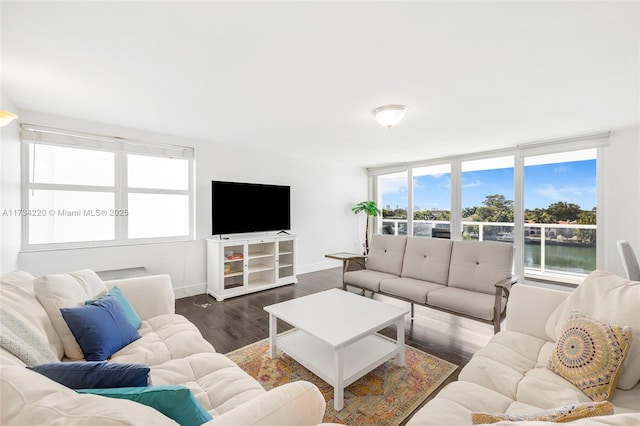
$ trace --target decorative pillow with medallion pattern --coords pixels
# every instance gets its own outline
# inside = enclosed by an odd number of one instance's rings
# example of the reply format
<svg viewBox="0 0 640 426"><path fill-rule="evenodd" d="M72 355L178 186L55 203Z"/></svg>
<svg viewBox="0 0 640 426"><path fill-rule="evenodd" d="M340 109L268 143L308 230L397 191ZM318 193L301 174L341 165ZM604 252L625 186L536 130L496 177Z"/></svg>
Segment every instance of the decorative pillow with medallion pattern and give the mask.
<svg viewBox="0 0 640 426"><path fill-rule="evenodd" d="M625 359L629 351L632 338L632 328L627 326L607 324L583 315L576 311L572 311L560 337L557 342L548 365L549 369L562 377L580 389L594 401L603 401L611 398L615 389Z"/></svg>

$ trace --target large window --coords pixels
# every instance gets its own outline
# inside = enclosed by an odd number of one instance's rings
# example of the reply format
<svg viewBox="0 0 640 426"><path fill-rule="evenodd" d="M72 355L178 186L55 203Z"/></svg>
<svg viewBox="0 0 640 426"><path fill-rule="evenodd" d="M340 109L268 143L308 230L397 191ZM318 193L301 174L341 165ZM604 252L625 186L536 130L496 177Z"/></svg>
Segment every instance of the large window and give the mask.
<svg viewBox="0 0 640 426"><path fill-rule="evenodd" d="M524 161L524 217L525 221L524 234L524 265L529 274L540 272L586 274L596 269L596 149L586 150L526 157Z"/></svg>
<svg viewBox="0 0 640 426"><path fill-rule="evenodd" d="M602 231L597 224L597 196L596 173L599 149L608 146L608 133L562 140L526 144L507 150L419 162L370 170L370 174L376 177L374 190L384 209L385 216L378 224L377 232L426 237L441 237L455 239L500 241L513 244L515 249L514 269L517 276L575 283L598 267L598 252L600 243L596 237Z"/></svg>
<svg viewBox="0 0 640 426"><path fill-rule="evenodd" d="M378 179L378 187L380 188L379 197L379 205L382 211L382 226L381 233L397 235L407 235L408 193L407 172L401 172L383 175Z"/></svg>
<svg viewBox="0 0 640 426"><path fill-rule="evenodd" d="M421 167L413 169L413 236L423 236L450 237L451 197L451 164L446 164Z"/></svg>
<svg viewBox="0 0 640 426"><path fill-rule="evenodd" d="M463 239L480 240L492 240L513 242L514 224L514 156L507 156L466 161L462 161L462 182L461 186L462 202L462 209L461 213L463 228L462 233Z"/></svg>
<svg viewBox="0 0 640 426"><path fill-rule="evenodd" d="M23 148L23 209L16 213L23 217L23 249L64 248L124 244L144 242L193 239L193 152L192 148L136 142L27 125L22 126Z"/></svg>

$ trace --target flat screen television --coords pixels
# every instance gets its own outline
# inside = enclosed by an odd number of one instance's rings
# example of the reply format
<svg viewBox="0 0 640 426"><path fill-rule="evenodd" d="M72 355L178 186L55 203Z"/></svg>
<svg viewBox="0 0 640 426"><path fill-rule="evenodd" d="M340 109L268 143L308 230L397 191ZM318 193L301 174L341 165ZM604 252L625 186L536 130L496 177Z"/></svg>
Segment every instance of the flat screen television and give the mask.
<svg viewBox="0 0 640 426"><path fill-rule="evenodd" d="M212 235L275 231L290 230L290 186L234 182L212 181Z"/></svg>

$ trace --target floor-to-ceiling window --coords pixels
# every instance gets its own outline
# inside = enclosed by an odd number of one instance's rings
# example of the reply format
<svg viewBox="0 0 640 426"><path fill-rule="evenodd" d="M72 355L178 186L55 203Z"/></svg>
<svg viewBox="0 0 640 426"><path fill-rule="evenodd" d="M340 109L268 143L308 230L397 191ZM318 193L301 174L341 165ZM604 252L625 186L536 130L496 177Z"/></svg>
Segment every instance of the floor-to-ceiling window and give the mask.
<svg viewBox="0 0 640 426"><path fill-rule="evenodd" d="M461 166L462 174L461 190L462 198L462 205L461 216L463 229L462 234L463 239L478 240L491 240L513 242L514 222L514 157L512 155L474 160L463 161Z"/></svg>
<svg viewBox="0 0 640 426"><path fill-rule="evenodd" d="M508 150L406 164L390 171L372 169L371 174L376 177L374 190L383 209L383 217L378 223L377 232L400 235L476 240L494 240L514 244L516 251L515 272L521 276L574 282L598 267L598 247L597 204L596 168L599 149L608 146L608 134L599 134L556 141L522 145Z"/></svg>
<svg viewBox="0 0 640 426"><path fill-rule="evenodd" d="M596 270L596 231L597 227L596 172L596 149L584 150L525 157L524 162L524 262L525 272L531 274L559 273L581 275Z"/></svg>
<svg viewBox="0 0 640 426"><path fill-rule="evenodd" d="M378 204L382 211L382 224L380 232L385 234L402 235L407 235L408 188L407 171L382 175L378 177L379 198Z"/></svg>
<svg viewBox="0 0 640 426"><path fill-rule="evenodd" d="M422 236L449 237L450 233L451 203L451 164L443 164L416 168L412 170L413 182L412 188L413 194L413 236Z"/></svg>

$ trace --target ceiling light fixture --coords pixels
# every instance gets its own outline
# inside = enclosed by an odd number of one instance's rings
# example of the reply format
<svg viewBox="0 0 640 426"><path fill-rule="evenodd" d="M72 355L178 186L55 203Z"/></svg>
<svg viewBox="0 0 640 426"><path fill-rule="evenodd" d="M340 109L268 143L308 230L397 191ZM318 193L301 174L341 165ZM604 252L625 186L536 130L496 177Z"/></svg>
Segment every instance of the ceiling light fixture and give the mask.
<svg viewBox="0 0 640 426"><path fill-rule="evenodd" d="M379 124L385 127L390 128L396 125L403 119L404 115L408 108L406 105L393 104L384 105L374 109L371 113Z"/></svg>
<svg viewBox="0 0 640 426"><path fill-rule="evenodd" d="M0 111L0 127L2 127L10 123L10 122L18 117L17 115L7 111L1 110Z"/></svg>

